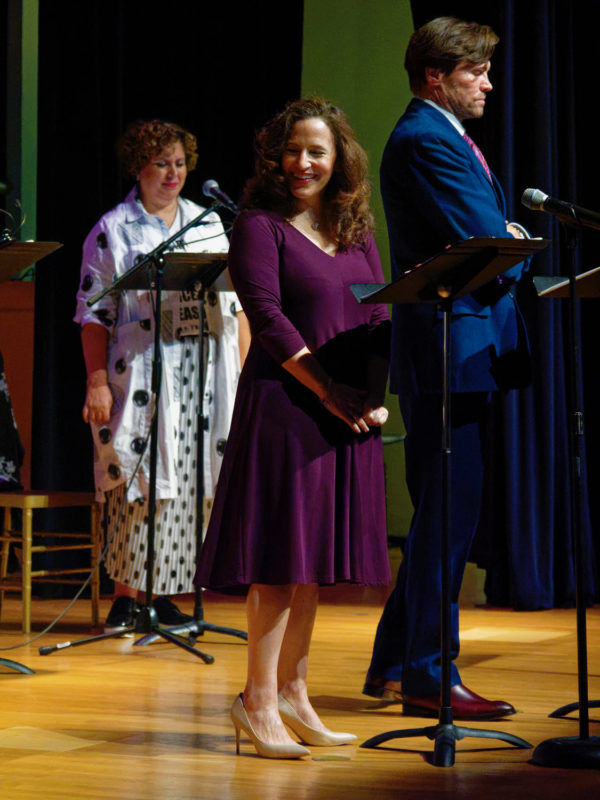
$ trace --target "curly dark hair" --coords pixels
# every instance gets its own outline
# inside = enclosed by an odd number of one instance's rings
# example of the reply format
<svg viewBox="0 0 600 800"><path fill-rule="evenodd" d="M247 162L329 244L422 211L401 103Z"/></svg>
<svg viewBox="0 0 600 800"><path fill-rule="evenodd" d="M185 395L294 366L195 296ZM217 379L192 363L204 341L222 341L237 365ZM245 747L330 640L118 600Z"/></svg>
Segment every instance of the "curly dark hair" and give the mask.
<svg viewBox="0 0 600 800"><path fill-rule="evenodd" d="M276 211L285 217L294 216L297 201L290 191L281 167L282 156L294 126L298 121L313 118L320 118L327 124L332 133L336 149L336 157L333 174L324 191L323 200L323 223L337 242L340 249L346 249L354 244L364 242L374 227L373 218L369 208L370 186L367 175L368 163L366 154L357 141L344 113L329 101L319 97L308 97L292 101L259 132L255 139L255 158L254 175L246 182L242 202L243 207L262 208Z"/></svg>
<svg viewBox="0 0 600 800"><path fill-rule="evenodd" d="M135 177L150 161L164 150L178 141L182 144L185 155L187 171L191 171L195 168L198 158L196 137L188 131L173 123L157 120L139 120L129 125L117 143L117 153L125 170L131 175Z"/></svg>

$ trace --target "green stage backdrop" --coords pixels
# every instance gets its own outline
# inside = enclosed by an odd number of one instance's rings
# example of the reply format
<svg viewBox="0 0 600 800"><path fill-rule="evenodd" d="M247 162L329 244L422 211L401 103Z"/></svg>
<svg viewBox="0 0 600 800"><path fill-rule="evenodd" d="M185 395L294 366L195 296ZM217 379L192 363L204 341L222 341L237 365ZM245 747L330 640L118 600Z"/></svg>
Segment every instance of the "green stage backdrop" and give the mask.
<svg viewBox="0 0 600 800"><path fill-rule="evenodd" d="M390 275L387 233L379 189L378 168L385 143L396 121L410 100L408 81L403 66L404 54L413 26L409 0L305 0L302 79L302 95L316 94L326 97L344 109L362 145L368 153L373 191L372 204L377 226L376 237L386 276ZM407 536L412 510L405 483L403 445L399 443L385 446L386 481L388 502L388 532L390 536ZM388 434L403 433L403 425L395 396L387 398L391 416L383 431Z"/></svg>

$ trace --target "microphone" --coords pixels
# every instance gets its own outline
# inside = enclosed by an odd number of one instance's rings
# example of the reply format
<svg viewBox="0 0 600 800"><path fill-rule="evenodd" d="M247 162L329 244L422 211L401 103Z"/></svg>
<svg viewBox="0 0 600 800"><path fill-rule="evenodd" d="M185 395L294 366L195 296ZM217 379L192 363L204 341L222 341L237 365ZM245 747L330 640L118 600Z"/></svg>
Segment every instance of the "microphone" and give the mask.
<svg viewBox="0 0 600 800"><path fill-rule="evenodd" d="M215 200L221 205L227 208L235 214L239 214L239 209L233 201L225 192L221 190L217 182L212 179L208 179L203 183L202 191L205 196L213 198Z"/></svg>
<svg viewBox="0 0 600 800"><path fill-rule="evenodd" d="M562 201L549 196L540 190L528 188L524 192L521 199L523 205L532 210L544 211L554 215L564 222L592 228L600 230L600 213L583 208L569 202Z"/></svg>

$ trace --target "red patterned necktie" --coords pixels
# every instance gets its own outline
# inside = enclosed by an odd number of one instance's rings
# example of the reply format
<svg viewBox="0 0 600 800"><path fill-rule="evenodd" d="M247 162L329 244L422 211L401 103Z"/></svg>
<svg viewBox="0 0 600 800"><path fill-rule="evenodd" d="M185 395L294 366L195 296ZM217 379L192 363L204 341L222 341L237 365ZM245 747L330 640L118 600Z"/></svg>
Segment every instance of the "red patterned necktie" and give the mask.
<svg viewBox="0 0 600 800"><path fill-rule="evenodd" d="M483 167L487 175L489 180L493 183L490 169L483 154L475 142L471 139L467 132L463 133L463 137L468 144L471 148L479 161Z"/></svg>

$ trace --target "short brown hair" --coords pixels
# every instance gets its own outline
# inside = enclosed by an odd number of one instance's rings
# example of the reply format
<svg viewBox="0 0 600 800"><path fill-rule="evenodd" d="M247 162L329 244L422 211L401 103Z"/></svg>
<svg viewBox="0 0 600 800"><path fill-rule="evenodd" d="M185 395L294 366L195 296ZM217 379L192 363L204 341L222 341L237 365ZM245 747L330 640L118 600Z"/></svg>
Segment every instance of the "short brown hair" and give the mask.
<svg viewBox="0 0 600 800"><path fill-rule="evenodd" d="M405 67L408 73L411 90L416 91L423 87L426 81L425 74L426 67L438 68L445 74L450 74L460 62L466 61L474 64L490 61L499 38L489 26L465 21L452 17L438 17L417 29L410 38L405 57Z"/></svg>
<svg viewBox="0 0 600 800"><path fill-rule="evenodd" d="M198 158L196 137L188 131L173 123L157 120L139 120L129 125L117 143L117 152L125 170L134 177L155 157L167 148L180 141L184 150L187 170L191 171L195 168Z"/></svg>
<svg viewBox="0 0 600 800"><path fill-rule="evenodd" d="M323 215L330 232L342 249L365 240L373 227L373 219L369 208L370 186L368 179L368 160L365 152L358 143L343 111L329 101L319 97L308 97L292 101L259 132L255 140L255 169L245 188L242 202L244 206L276 211L286 218L294 215L295 201L281 168L282 157L293 128L298 121L314 118L322 119L331 130L336 148L336 158L333 175L324 191Z"/></svg>

